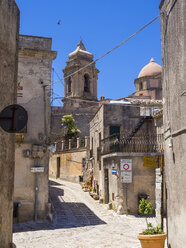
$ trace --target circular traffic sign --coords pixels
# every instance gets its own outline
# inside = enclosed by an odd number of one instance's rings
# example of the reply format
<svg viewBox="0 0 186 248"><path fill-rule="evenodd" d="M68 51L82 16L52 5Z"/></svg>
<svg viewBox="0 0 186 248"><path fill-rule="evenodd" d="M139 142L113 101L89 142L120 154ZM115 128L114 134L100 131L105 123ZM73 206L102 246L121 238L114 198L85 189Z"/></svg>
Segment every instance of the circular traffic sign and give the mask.
<svg viewBox="0 0 186 248"><path fill-rule="evenodd" d="M17 104L12 104L14 105L10 105L3 109L1 113L0 114L0 125L3 130L10 133L15 133L23 129L27 123L28 117L27 111L21 106Z"/></svg>
<svg viewBox="0 0 186 248"><path fill-rule="evenodd" d="M124 164L123 167L124 170L128 170L129 168L129 164Z"/></svg>

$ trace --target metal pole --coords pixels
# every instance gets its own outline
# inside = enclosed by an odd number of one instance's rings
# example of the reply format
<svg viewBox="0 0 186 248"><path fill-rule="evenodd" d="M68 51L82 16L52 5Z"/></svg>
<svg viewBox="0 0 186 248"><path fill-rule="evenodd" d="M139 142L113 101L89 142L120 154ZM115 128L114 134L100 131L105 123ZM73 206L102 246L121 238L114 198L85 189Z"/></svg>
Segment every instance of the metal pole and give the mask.
<svg viewBox="0 0 186 248"><path fill-rule="evenodd" d="M38 212L37 214L38 210L38 174L36 171L35 176L35 194L34 209L34 218L35 222L37 222ZM36 157L34 162L35 166L36 168L38 165L38 160Z"/></svg>
<svg viewBox="0 0 186 248"><path fill-rule="evenodd" d="M38 213L37 215L38 207L38 173L35 173L35 196L34 211L34 219L36 223L37 221L37 217Z"/></svg>
<svg viewBox="0 0 186 248"><path fill-rule="evenodd" d="M126 203L126 212L128 216L128 185L129 184L125 183L125 189Z"/></svg>
<svg viewBox="0 0 186 248"><path fill-rule="evenodd" d="M161 227L163 231L164 227L163 221L164 215L164 158L162 153L161 159L162 161L161 160L162 169L161 167L162 176L161 191Z"/></svg>

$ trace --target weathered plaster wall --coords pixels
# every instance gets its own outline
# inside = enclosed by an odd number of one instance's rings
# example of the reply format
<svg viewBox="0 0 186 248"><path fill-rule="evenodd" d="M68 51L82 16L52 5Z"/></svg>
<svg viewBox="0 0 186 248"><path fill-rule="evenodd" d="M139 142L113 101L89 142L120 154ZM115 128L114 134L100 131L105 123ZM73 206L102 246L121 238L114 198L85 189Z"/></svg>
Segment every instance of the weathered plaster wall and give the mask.
<svg viewBox="0 0 186 248"><path fill-rule="evenodd" d="M165 138L165 164L166 180L168 197L167 201L168 229L168 238L169 248L177 248L184 247L186 243L186 196L186 172L185 168L186 154L186 96L182 93L186 91L186 56L185 58L186 50L186 1L184 0L175 1L171 0L163 0L160 5L161 13L161 24L162 58L163 74L162 72L163 80L163 98L164 104L163 115Z"/></svg>
<svg viewBox="0 0 186 248"><path fill-rule="evenodd" d="M90 148L92 152L92 155L94 158L91 163L93 164L93 169L94 181L97 181L99 186L102 182L100 181L101 179L101 174L100 176L101 171L99 170L101 163L101 159L99 160L97 155L98 153L98 149L100 148L99 135L101 136L101 140L104 139L104 105L102 105L90 123Z"/></svg>
<svg viewBox="0 0 186 248"><path fill-rule="evenodd" d="M118 199L121 199L121 203L123 200L123 212L126 213L126 206L127 206L129 213L133 213L138 214L138 194L148 194L148 199L155 207L155 168L144 167L144 154L137 154L127 154L120 156L104 159L103 166L102 175L102 179L104 183L104 169L109 169L109 201L113 203L114 208L117 210L118 203ZM120 182L120 159L132 159L132 183L125 184ZM118 172L118 177L112 174L112 167L113 163ZM101 191L103 199L105 200L105 186Z"/></svg>
<svg viewBox="0 0 186 248"><path fill-rule="evenodd" d="M48 38L20 35L19 54L18 79L19 87L22 87L21 92L23 96L18 98L18 103L22 105L28 112L28 119L27 130L24 136L24 141L16 143L15 172L15 180L14 201L20 202L18 221L25 221L32 220L34 215L35 189L35 174L30 171L31 167L38 166L44 166L44 173L39 173L38 178L39 182L38 199L38 218L45 218L46 214L45 210L48 199L48 174L49 154L48 147L50 140L50 93L51 73L52 61L55 57L56 53L51 51L51 44L52 40ZM34 145L37 145L40 150L40 158L34 159L33 151ZM27 149L30 154L24 154Z"/></svg>
<svg viewBox="0 0 186 248"><path fill-rule="evenodd" d="M17 75L17 62L18 48L19 20L19 11L14 1L1 0L0 3L0 85L1 89L0 96L0 111L8 105L16 103ZM0 193L0 248L11 248L10 244L12 241L12 227L13 205L13 196L14 174L14 153L15 149L14 144L14 135L6 133L0 128Z"/></svg>
<svg viewBox="0 0 186 248"><path fill-rule="evenodd" d="M64 180L75 182L79 182L79 176L83 176L82 164L82 160L83 158L87 159L88 157L88 153L87 149L75 149L74 151L72 150L70 151L52 155L50 159L49 170L49 175L56 178L57 176L57 158L60 158L60 173L59 177Z"/></svg>

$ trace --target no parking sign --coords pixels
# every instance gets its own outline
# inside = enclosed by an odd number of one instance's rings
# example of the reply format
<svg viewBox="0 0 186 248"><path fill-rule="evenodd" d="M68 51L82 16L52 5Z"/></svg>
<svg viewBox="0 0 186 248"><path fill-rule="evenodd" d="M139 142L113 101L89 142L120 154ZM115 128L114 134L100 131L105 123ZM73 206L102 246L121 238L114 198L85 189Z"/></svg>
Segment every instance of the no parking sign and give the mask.
<svg viewBox="0 0 186 248"><path fill-rule="evenodd" d="M121 159L120 162L120 167L121 171L132 171L132 159Z"/></svg>
<svg viewBox="0 0 186 248"><path fill-rule="evenodd" d="M132 183L132 159L121 159L120 162L121 178L120 178L122 183Z"/></svg>

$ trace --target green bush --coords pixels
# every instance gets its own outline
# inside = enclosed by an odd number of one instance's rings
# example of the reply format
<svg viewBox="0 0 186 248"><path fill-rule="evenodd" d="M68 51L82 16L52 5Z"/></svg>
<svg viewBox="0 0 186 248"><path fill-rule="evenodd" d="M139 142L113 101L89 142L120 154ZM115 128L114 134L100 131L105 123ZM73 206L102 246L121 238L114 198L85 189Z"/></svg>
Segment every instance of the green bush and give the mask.
<svg viewBox="0 0 186 248"><path fill-rule="evenodd" d="M66 139L72 139L72 138L77 136L78 133L80 133L80 131L77 127L75 123L75 121L72 115L64 115L61 120L61 137L62 137Z"/></svg>
<svg viewBox="0 0 186 248"><path fill-rule="evenodd" d="M143 234L146 235L147 235L162 234L163 232L163 231L159 225L155 226L154 226L150 223L148 223L148 228L143 231Z"/></svg>
<svg viewBox="0 0 186 248"><path fill-rule="evenodd" d="M163 231L160 227L159 225L155 226L154 226L150 223L148 223L147 218L147 216L152 214L153 213L153 209L154 209L151 203L146 200L143 197L140 201L139 208L139 212L144 215L145 215L146 219L147 229L146 228L143 232L144 235L148 235L161 234L163 233Z"/></svg>
<svg viewBox="0 0 186 248"><path fill-rule="evenodd" d="M140 200L139 208L139 212L144 215L147 216L152 214L153 210L153 208L152 204L143 198Z"/></svg>

